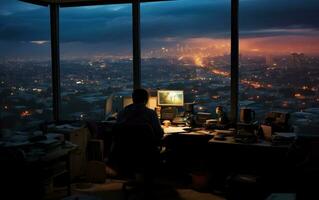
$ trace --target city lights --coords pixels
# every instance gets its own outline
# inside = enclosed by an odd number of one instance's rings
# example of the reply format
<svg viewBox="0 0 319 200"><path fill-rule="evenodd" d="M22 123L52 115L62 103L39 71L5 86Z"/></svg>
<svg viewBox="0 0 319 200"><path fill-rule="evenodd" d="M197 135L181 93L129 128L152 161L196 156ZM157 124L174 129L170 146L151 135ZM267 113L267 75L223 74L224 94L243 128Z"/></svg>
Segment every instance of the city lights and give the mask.
<svg viewBox="0 0 319 200"><path fill-rule="evenodd" d="M26 111L21 112L20 116L23 117L31 116L32 115L30 111L26 110Z"/></svg>

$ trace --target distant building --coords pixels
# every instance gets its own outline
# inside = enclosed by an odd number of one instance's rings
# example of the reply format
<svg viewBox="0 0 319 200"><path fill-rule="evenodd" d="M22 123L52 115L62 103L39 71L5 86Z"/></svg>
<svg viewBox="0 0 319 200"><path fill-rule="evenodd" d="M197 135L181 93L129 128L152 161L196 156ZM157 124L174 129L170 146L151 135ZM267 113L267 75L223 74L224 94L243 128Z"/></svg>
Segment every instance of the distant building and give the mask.
<svg viewBox="0 0 319 200"><path fill-rule="evenodd" d="M292 53L290 59L290 65L291 67L298 68L303 67L306 63L306 58L304 54L302 53Z"/></svg>
<svg viewBox="0 0 319 200"><path fill-rule="evenodd" d="M266 65L269 66L274 66L274 64L276 64L272 55L267 55L265 59L266 59Z"/></svg>

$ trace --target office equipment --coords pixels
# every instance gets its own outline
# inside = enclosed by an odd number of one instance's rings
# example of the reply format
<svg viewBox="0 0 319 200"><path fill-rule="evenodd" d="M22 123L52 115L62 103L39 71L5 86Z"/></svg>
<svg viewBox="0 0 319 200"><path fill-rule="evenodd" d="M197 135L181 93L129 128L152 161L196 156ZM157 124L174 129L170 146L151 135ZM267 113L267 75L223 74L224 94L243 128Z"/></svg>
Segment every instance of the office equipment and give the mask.
<svg viewBox="0 0 319 200"><path fill-rule="evenodd" d="M207 128L214 126L216 126L218 122L218 120L216 119L207 119L205 123L205 127L209 127Z"/></svg>
<svg viewBox="0 0 319 200"><path fill-rule="evenodd" d="M83 124L62 124L60 125L54 124L48 128L48 131L54 133L58 133L63 134L65 139L78 146L76 150L71 153L70 158L71 179L73 179L77 177L79 177L85 174L85 172L87 161L87 153L86 153L88 141L90 137L90 133L87 127Z"/></svg>
<svg viewBox="0 0 319 200"><path fill-rule="evenodd" d="M185 113L193 114L194 112L194 105L196 104L192 103L185 103L184 105L184 109Z"/></svg>
<svg viewBox="0 0 319 200"><path fill-rule="evenodd" d="M239 130L238 131L238 132L235 137L235 141L239 143L256 143L257 141L257 136L254 134L243 129Z"/></svg>
<svg viewBox="0 0 319 200"><path fill-rule="evenodd" d="M218 136L218 134L222 134L226 136L234 136L235 134L235 130L234 129L232 130L225 130L215 129L214 131Z"/></svg>
<svg viewBox="0 0 319 200"><path fill-rule="evenodd" d="M240 122L245 123L249 123L253 121L254 119L255 121L255 111L254 111L251 109L245 108L241 108L240 111Z"/></svg>
<svg viewBox="0 0 319 200"><path fill-rule="evenodd" d="M185 103L184 106L184 110L185 124L188 126L194 126L195 122L194 124L194 107L195 103Z"/></svg>
<svg viewBox="0 0 319 200"><path fill-rule="evenodd" d="M172 124L179 125L185 125L186 123L187 118L182 116L177 116L173 118L172 123Z"/></svg>
<svg viewBox="0 0 319 200"><path fill-rule="evenodd" d="M266 115L265 121L268 122L283 123L287 123L289 118L289 113L283 112L271 111L273 112L268 112Z"/></svg>
<svg viewBox="0 0 319 200"><path fill-rule="evenodd" d="M273 129L273 133L274 131L283 132L290 131L291 127L290 129L288 122L290 116L289 113L283 112L279 112L273 111L267 113L265 119L265 124L270 125L271 125Z"/></svg>
<svg viewBox="0 0 319 200"><path fill-rule="evenodd" d="M207 120L211 119L212 115L211 113L202 112L198 112L195 116L195 124L198 126L203 126L205 125Z"/></svg>
<svg viewBox="0 0 319 200"><path fill-rule="evenodd" d="M163 120L172 120L176 117L178 113L178 109L175 107L162 107L160 111L161 112L161 116L160 119Z"/></svg>
<svg viewBox="0 0 319 200"><path fill-rule="evenodd" d="M69 167L70 163L70 155L72 151L76 151L77 146L66 141L64 142L60 140L58 134L48 134L46 139L40 140L28 140L28 138L15 142L13 135L3 141L3 145L0 149L0 182L2 189L2 195L10 196L10 199L43 199L44 195L52 191L53 189L53 182L56 177L64 176L67 177L66 181L68 196L71 192L71 185L69 177L71 172ZM23 143L25 145L19 145Z"/></svg>
<svg viewBox="0 0 319 200"><path fill-rule="evenodd" d="M161 106L184 106L184 92L180 90L158 90L157 93L158 101L158 105Z"/></svg>

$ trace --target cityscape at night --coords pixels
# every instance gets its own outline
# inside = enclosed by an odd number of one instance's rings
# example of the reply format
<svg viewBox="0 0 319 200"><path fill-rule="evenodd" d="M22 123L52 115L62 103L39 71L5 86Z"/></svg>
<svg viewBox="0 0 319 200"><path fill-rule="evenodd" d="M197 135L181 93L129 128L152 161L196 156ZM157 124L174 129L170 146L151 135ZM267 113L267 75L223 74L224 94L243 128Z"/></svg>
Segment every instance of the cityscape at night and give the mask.
<svg viewBox="0 0 319 200"><path fill-rule="evenodd" d="M296 53L275 56L271 55L240 55L240 106L254 108L259 119L262 119L267 111L276 110L291 112L299 112L318 107L319 103L319 73L317 69L319 65L319 57ZM209 111L218 105L230 106L230 58L229 54L219 56L205 55L206 50L184 48L185 56L182 56L181 47L149 51L155 55L142 59L142 69L143 87L153 90L160 89L176 89L185 90L185 102L195 102L202 106ZM108 97L113 94L124 92L129 96L132 88L132 58L118 56L105 58L101 55L91 59L75 59L62 61L61 81L62 93L62 114L63 118L71 120L86 119L105 120L105 103ZM44 120L51 121L52 109L50 66L50 61L5 60L1 62L1 96L6 97L1 99L1 110L4 127L11 129L20 124L23 128L29 123L39 123Z"/></svg>

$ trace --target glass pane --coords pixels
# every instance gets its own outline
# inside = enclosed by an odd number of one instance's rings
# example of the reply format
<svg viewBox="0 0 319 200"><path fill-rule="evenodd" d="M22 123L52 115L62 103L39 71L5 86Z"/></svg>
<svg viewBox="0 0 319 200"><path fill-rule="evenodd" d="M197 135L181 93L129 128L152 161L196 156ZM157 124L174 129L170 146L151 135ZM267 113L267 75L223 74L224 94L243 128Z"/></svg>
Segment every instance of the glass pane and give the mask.
<svg viewBox="0 0 319 200"><path fill-rule="evenodd" d="M105 118L106 106L107 99L111 98L114 93L114 100L118 91L125 90L132 87L132 50L131 31L132 33L131 5L124 4L117 6L92 6L76 8L61 8L61 60L62 118L69 120L82 120L86 119L93 120L101 120ZM117 111L116 102L112 111Z"/></svg>
<svg viewBox="0 0 319 200"><path fill-rule="evenodd" d="M195 103L195 112L204 112L211 113L215 118L215 108L218 104L222 106L228 111L230 111L230 11L230 1L217 1L205 0L201 1L185 0L178 1L151 3L142 5L141 25L142 29L142 86L152 91L156 97L156 90L182 90L184 93L184 103Z"/></svg>
<svg viewBox="0 0 319 200"><path fill-rule="evenodd" d="M50 48L50 33L49 12L47 8L32 5L17 1L7 1L0 4L0 69L0 128L2 133L6 134L12 131L23 130L32 130L38 128L38 125L45 120L52 120L52 114L51 73Z"/></svg>
<svg viewBox="0 0 319 200"><path fill-rule="evenodd" d="M318 77L319 73L319 52L318 45L319 43L317 18L319 17L318 13L318 1L308 0L301 1L295 0L283 0L279 1L271 0L261 0L257 2L253 1L241 1L240 10L240 49L241 53L240 82L240 103L241 107L253 108L256 112L257 119L262 120L266 119L266 114L270 112L287 112L291 114L303 118L314 118L318 119L319 95L318 89L319 81ZM297 113L300 111L304 111L304 113Z"/></svg>

